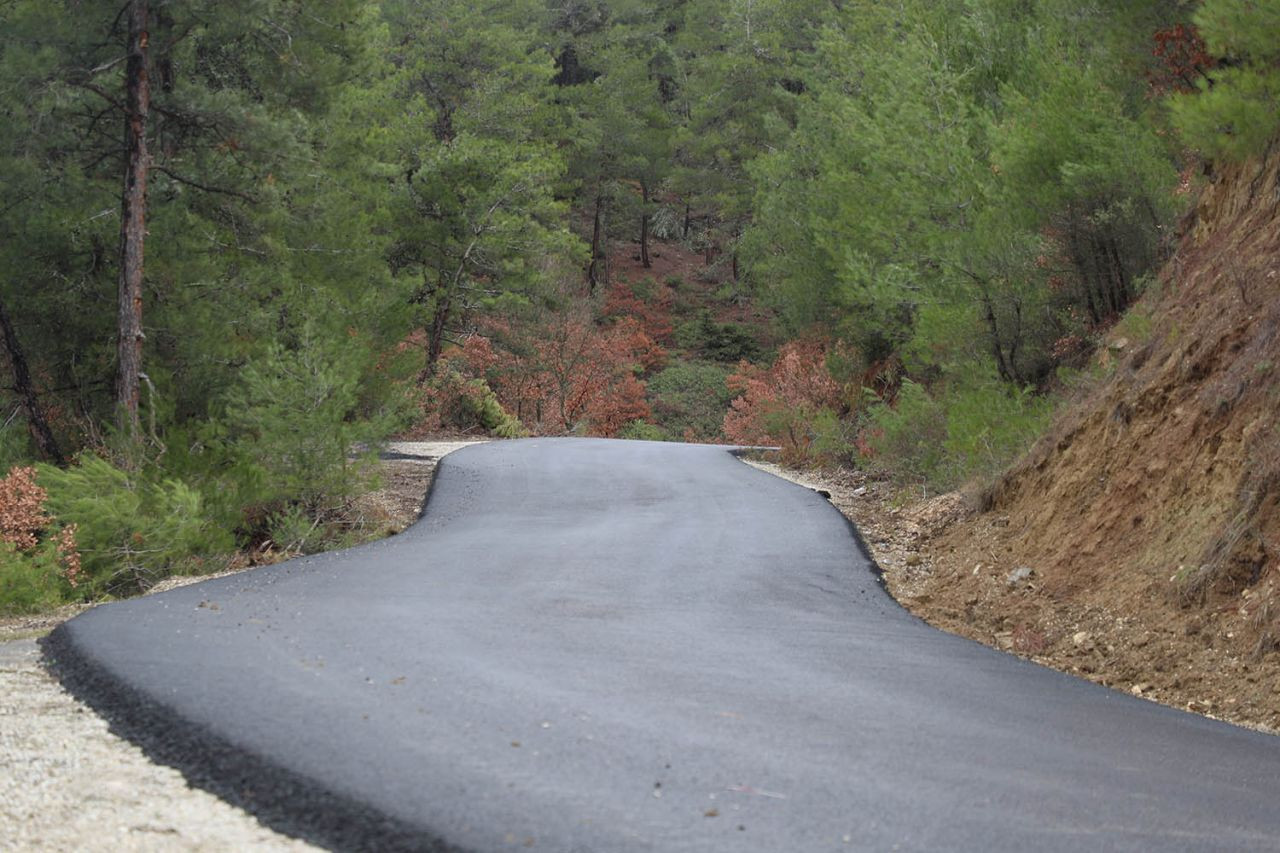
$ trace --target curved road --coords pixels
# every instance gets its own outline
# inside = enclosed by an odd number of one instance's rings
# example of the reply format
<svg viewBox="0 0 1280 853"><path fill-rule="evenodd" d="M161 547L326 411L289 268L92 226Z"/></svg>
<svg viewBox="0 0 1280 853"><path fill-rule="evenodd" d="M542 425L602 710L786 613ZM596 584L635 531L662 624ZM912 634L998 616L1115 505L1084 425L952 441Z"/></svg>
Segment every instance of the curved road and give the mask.
<svg viewBox="0 0 1280 853"><path fill-rule="evenodd" d="M424 519L401 536L350 551L294 561L88 612L55 631L45 647L65 681L158 757L279 828L340 848L589 851L1062 850L1280 850L1280 740L1122 695L933 630L888 598L845 520L818 494L752 469L717 447L563 439L494 443L461 450L442 460Z"/></svg>

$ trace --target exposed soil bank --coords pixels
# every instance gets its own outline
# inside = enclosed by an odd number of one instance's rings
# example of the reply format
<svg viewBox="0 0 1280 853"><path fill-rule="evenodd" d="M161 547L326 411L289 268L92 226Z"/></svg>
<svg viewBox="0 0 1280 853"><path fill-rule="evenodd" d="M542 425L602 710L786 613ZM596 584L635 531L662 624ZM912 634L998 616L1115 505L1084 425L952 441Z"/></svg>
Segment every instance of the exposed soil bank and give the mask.
<svg viewBox="0 0 1280 853"><path fill-rule="evenodd" d="M1098 379L1087 385L1033 450L983 494L951 495L894 509L889 489L848 476L822 486L864 531L896 597L912 612L948 630L1146 698L1250 726L1280 728L1280 154L1277 148L1268 159L1222 171L1204 191L1175 253L1143 299L1111 333L1098 354Z"/></svg>

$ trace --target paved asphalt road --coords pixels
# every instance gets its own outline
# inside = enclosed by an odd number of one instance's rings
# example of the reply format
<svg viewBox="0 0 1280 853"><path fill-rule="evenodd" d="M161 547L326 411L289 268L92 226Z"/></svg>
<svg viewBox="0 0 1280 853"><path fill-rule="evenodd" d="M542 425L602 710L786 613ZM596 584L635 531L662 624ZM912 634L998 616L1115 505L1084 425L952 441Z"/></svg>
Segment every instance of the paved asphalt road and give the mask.
<svg viewBox="0 0 1280 853"><path fill-rule="evenodd" d="M1280 740L1121 695L933 630L907 614L885 594L844 519L818 494L747 467L720 447L564 439L494 443L461 450L442 461L425 518L401 536L343 553L317 556L93 610L63 626L45 646L67 682L153 753L280 828L341 848L583 851L1094 850L1280 850Z"/></svg>

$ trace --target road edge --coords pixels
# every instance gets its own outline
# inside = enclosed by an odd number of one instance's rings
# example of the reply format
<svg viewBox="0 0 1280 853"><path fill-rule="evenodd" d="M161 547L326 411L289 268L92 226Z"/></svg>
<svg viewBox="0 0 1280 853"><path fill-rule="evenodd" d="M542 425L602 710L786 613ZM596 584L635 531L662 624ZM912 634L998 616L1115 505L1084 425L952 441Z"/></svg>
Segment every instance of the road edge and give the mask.
<svg viewBox="0 0 1280 853"><path fill-rule="evenodd" d="M369 805L320 785L255 753L237 747L153 697L134 689L96 662L91 651L77 641L73 617L36 640L41 656L40 665L75 699L106 721L109 732L137 746L150 761L177 770L190 786L208 792L277 833L328 849L423 851L430 853L465 853L431 834L425 829L388 816ZM438 458L415 525L423 522L442 473L454 464L447 459L452 451Z"/></svg>

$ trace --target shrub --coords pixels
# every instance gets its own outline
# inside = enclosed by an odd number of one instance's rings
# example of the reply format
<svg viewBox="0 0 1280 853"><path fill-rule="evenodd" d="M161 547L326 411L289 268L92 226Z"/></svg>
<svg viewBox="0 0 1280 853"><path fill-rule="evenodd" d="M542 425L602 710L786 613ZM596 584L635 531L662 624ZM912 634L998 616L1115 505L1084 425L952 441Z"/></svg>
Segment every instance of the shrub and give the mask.
<svg viewBox="0 0 1280 853"><path fill-rule="evenodd" d="M351 460L351 448L380 440L394 426L387 417L362 418L359 411L359 385L362 371L357 352L343 352L341 345L323 344L307 335L296 349L273 345L263 357L249 364L241 373L241 384L228 394L225 420L238 456L263 471L263 481L272 500L295 500L314 510L338 503L355 493L365 480L367 460Z"/></svg>
<svg viewBox="0 0 1280 853"><path fill-rule="evenodd" d="M620 430L617 437L622 439L652 441L670 441L670 435L658 425L642 420L633 420Z"/></svg>
<svg viewBox="0 0 1280 853"><path fill-rule="evenodd" d="M1263 151L1280 130L1280 41L1275 37L1280 30L1280 2L1276 0L1205 0L1193 17L1210 55L1224 61L1207 70L1197 79L1198 94L1176 94L1170 103L1174 122L1186 140L1210 156L1239 161Z"/></svg>
<svg viewBox="0 0 1280 853"><path fill-rule="evenodd" d="M709 311L703 310L696 319L682 324L676 329L675 338L677 345L702 358L714 361L733 363L744 360L751 361L760 357L760 347L754 336L746 326L734 323L719 323L713 320Z"/></svg>
<svg viewBox="0 0 1280 853"><path fill-rule="evenodd" d="M773 366L765 370L745 363L728 380L729 388L739 395L732 402L723 422L724 433L730 441L748 445L779 445L785 462L796 464L816 461L811 451L818 434L815 425L821 420L829 424L828 415L841 415L848 409L841 386L831 375L826 365L830 347L821 341L797 341L783 345Z"/></svg>
<svg viewBox="0 0 1280 853"><path fill-rule="evenodd" d="M505 410L494 392L484 379L468 379L452 367L445 367L427 384L424 405L436 426L466 432L480 431L502 438L516 438L526 434L520 421Z"/></svg>
<svg viewBox="0 0 1280 853"><path fill-rule="evenodd" d="M922 386L906 379L893 404L879 403L868 410L862 433L865 459L900 483L918 483L937 490L953 488L971 477L993 475L1030 446L1046 427L1052 411L1051 402L1028 391L1016 389L992 378L969 378L933 396Z"/></svg>
<svg viewBox="0 0 1280 853"><path fill-rule="evenodd" d="M32 550L39 542L41 533L53 520L46 512L44 506L48 493L36 483L34 467L14 467L0 483L0 540L20 550Z"/></svg>
<svg viewBox="0 0 1280 853"><path fill-rule="evenodd" d="M645 384L638 376L661 367L667 355L632 317L604 326L562 315L540 328L525 327L517 331L497 322L490 324L497 347L486 338L473 335L451 360L468 377L483 376L505 410L511 412L532 431L539 434L585 433L611 437L631 421L648 419L650 412L645 396Z"/></svg>
<svg viewBox="0 0 1280 853"><path fill-rule="evenodd" d="M658 284L649 276L637 282L619 281L610 286L602 316L621 320L630 319L636 322L646 335L658 342L669 342L672 334L671 319L672 296L670 287Z"/></svg>
<svg viewBox="0 0 1280 853"><path fill-rule="evenodd" d="M47 544L29 552L23 552L7 542L0 542L0 613L28 613L50 608L67 601L73 591L66 579L61 559L55 549Z"/></svg>
<svg viewBox="0 0 1280 853"><path fill-rule="evenodd" d="M149 479L147 475L130 475L98 457L87 454L77 466L63 470L44 466L39 476L48 489L48 507L61 523L74 524L83 567L80 591L84 596L102 592L117 594L141 591L168 575L181 563L199 555L230 551L234 544L231 534L211 523L204 511L200 494L182 481L170 479Z"/></svg>
<svg viewBox="0 0 1280 853"><path fill-rule="evenodd" d="M75 525L59 526L45 506L49 495L36 481L36 469L29 467L14 467L0 482L0 611L27 612L54 605L68 598L81 581L81 561L77 546Z"/></svg>
<svg viewBox="0 0 1280 853"><path fill-rule="evenodd" d="M723 437L722 428L725 415L736 393L727 385L731 370L720 365L704 363L679 362L668 367L651 378L648 383L648 391L656 421L669 435L682 436L688 435L697 440L717 440Z"/></svg>

